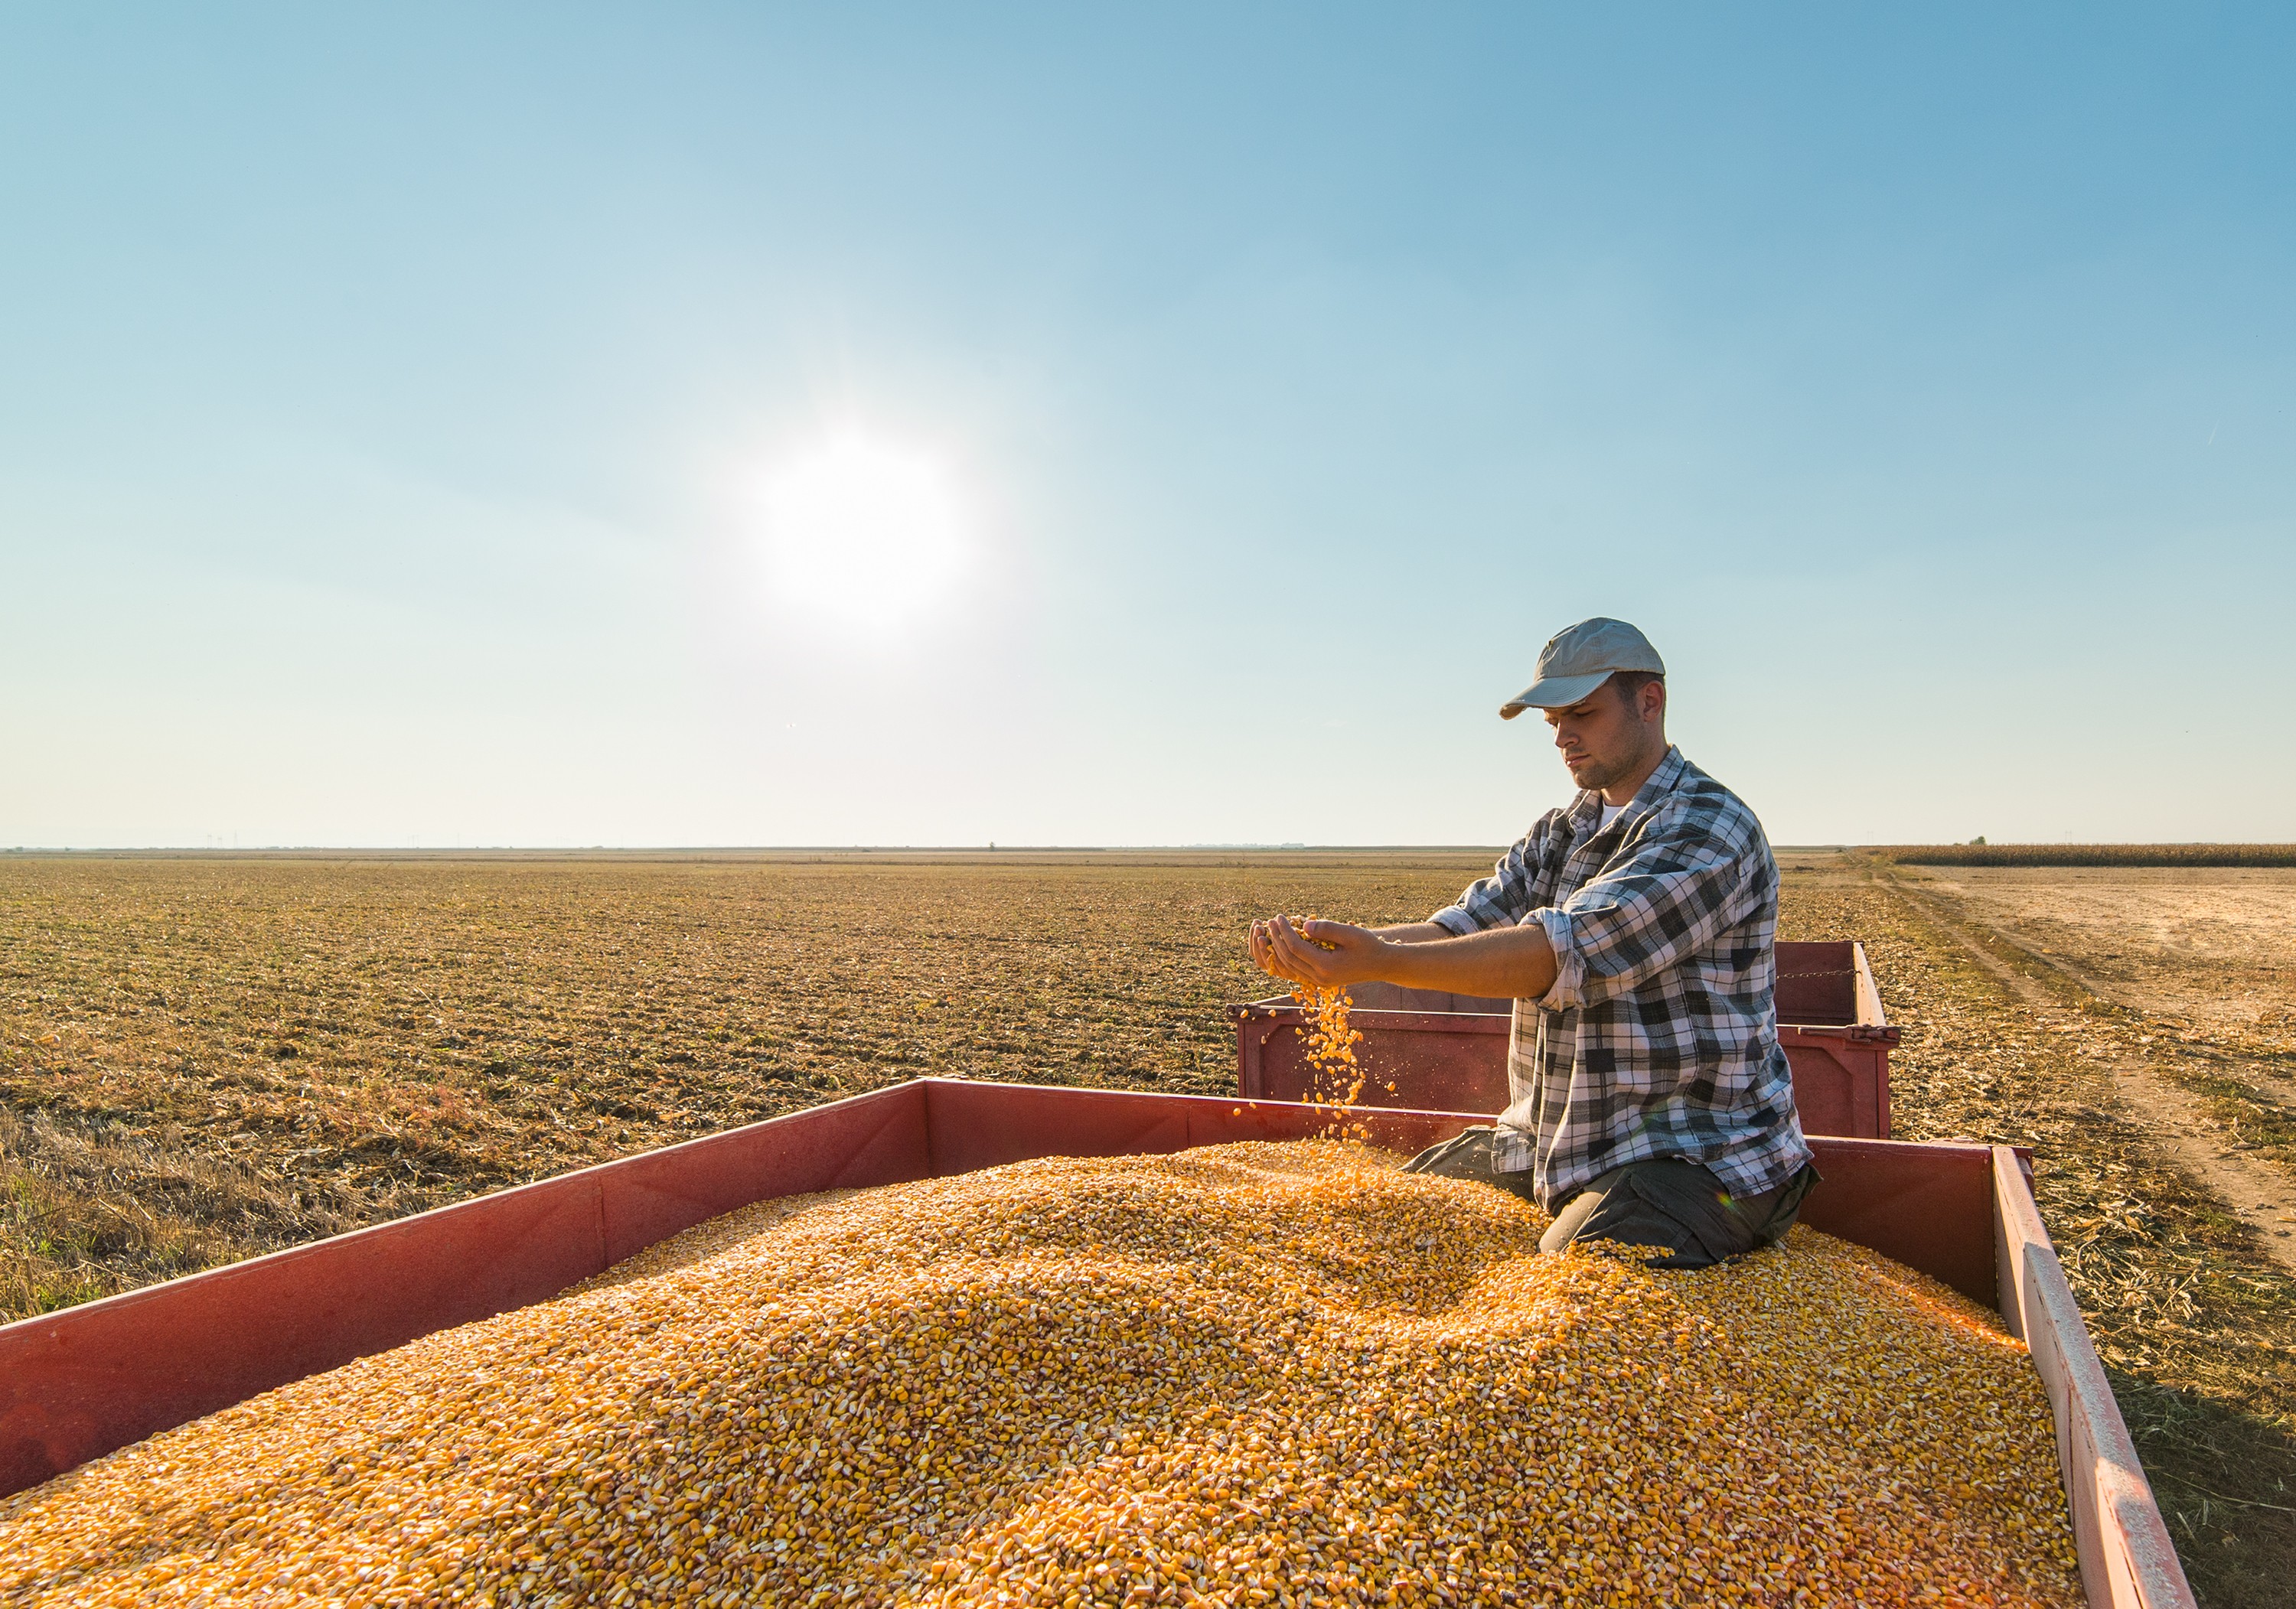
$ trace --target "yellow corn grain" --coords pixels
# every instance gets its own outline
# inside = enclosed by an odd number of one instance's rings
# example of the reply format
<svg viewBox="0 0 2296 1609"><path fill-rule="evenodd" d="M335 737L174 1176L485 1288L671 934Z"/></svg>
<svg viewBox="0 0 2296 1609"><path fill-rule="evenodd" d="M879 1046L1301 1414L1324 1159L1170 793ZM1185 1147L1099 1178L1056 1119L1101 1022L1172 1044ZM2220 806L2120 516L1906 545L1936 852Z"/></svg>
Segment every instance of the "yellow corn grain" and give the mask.
<svg viewBox="0 0 2296 1609"><path fill-rule="evenodd" d="M1155 1158L1052 1159L826 1198L765 1204L693 1230L555 1300L417 1341L166 1433L0 1505L0 1603L1128 1605L2079 1603L2046 1395L2022 1352L1980 1309L1875 1254L1800 1228L1779 1247L1715 1270L1662 1274L1600 1254L1538 1254L1542 1213L1488 1186L1400 1173L1393 1159L1350 1144L1224 1146Z"/></svg>
<svg viewBox="0 0 2296 1609"><path fill-rule="evenodd" d="M1364 1035L1349 1024L1351 999L1345 985L1320 985L1288 979L1292 997L1301 1009L1311 1086L1308 1098L1311 1104L1331 1109L1332 1119L1325 1131L1332 1138L1367 1139L1369 1131L1350 1117L1352 1109L1361 1096L1365 1078L1354 1052ZM1287 919L1302 941L1328 951L1337 947L1306 936L1307 925L1318 918L1308 916Z"/></svg>

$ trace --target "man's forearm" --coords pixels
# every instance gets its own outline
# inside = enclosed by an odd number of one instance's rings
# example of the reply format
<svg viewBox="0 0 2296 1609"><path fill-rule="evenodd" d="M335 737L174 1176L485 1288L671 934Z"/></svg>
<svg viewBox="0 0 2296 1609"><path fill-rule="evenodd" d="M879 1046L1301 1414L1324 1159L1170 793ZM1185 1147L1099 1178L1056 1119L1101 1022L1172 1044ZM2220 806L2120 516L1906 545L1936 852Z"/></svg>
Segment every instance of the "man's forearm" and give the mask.
<svg viewBox="0 0 2296 1609"><path fill-rule="evenodd" d="M1559 966L1542 925L1534 922L1457 936L1432 921L1374 929L1312 918L1295 929L1289 919L1279 916L1253 923L1249 942L1253 960L1275 976L1324 987L1377 980L1411 987L1488 998L1539 999L1551 991Z"/></svg>
<svg viewBox="0 0 2296 1609"><path fill-rule="evenodd" d="M1382 980L1408 987L1442 991L1484 998L1541 998L1553 986L1558 964L1543 927L1535 922L1456 937L1432 922L1381 930L1391 949L1382 957ZM1421 929L1431 930L1434 937L1417 937Z"/></svg>

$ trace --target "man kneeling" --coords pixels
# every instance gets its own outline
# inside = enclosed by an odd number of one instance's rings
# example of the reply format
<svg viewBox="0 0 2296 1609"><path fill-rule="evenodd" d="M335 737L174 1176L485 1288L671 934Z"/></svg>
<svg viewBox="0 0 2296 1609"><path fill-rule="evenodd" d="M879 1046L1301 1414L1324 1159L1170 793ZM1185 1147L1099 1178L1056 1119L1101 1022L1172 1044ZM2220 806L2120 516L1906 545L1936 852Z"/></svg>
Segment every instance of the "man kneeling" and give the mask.
<svg viewBox="0 0 2296 1609"><path fill-rule="evenodd" d="M1410 1170L1486 1181L1538 1202L1554 1215L1543 1250L1597 1239L1648 1249L1653 1267L1704 1267L1776 1241L1790 1229L1817 1176L1799 1122L1775 1012L1777 869L1760 823L1734 795L1690 764L1666 739L1664 665L1639 631L1599 617L1574 625L1545 645L1533 684L1501 708L1504 719L1540 707L1579 794L1570 805L1547 813L1482 880L1427 921L1374 930L1316 919L1300 931L1282 915L1252 925L1253 960L1278 976L1323 985L1373 981L1514 1001L1509 1058L1510 1103L1495 1126L1475 1128L1414 1158Z"/></svg>

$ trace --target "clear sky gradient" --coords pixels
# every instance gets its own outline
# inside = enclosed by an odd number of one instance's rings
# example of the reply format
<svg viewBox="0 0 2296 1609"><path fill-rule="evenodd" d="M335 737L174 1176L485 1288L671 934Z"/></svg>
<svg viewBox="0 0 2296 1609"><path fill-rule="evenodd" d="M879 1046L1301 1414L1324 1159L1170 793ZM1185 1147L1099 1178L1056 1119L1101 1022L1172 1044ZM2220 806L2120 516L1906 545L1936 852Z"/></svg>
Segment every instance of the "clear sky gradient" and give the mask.
<svg viewBox="0 0 2296 1609"><path fill-rule="evenodd" d="M2296 112L2289 12L2192 6L16 6L0 28L0 845L1498 843L1570 790L1537 723L1496 718L1553 631L1594 612L1638 622L1670 663L1676 739L1790 843L1962 839L2296 839ZM958 522L927 562L836 564L799 586L773 478L840 439L923 469Z"/></svg>

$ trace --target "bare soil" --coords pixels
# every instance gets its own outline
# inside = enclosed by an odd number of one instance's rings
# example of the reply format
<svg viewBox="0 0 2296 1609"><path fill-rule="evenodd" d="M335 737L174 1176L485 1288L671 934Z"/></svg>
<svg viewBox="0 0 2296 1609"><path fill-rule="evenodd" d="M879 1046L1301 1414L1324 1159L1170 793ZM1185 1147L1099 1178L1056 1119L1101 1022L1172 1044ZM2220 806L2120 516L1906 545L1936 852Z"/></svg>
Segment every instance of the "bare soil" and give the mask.
<svg viewBox="0 0 2296 1609"><path fill-rule="evenodd" d="M2252 1036L2258 1043L2296 1052L2296 869L1896 868L1899 879L1949 897L1966 914L2029 949L2068 964L2095 992L2133 1009L2174 1016L2212 1031Z"/></svg>
<svg viewBox="0 0 2296 1609"><path fill-rule="evenodd" d="M2110 1071L2130 1110L2257 1227L2283 1262L2296 1260L2296 870L1996 870L1894 868L1891 879L1915 897L1929 900L1962 935L1982 934L1995 950L2048 971L2047 990L2085 1001L2090 1009L2089 1053Z"/></svg>
<svg viewBox="0 0 2296 1609"><path fill-rule="evenodd" d="M2296 1273L2296 1176L2255 1145L2240 1140L2229 1126L2218 1120L2213 1103L2159 1069L2154 1059L2099 1034L2111 1048L2094 1056L2111 1081L2120 1114L2223 1199L2234 1213L2258 1231L2262 1252ZM1996 953L2006 944L1987 945L1975 934L1982 930L2001 940L1964 906L1958 911L1927 889L1909 892L1915 899L1931 903L1939 927L1959 942L1982 968L2027 1005L2043 1012L2059 1003L2063 992L2054 980L2029 976ZM2079 974L2060 965L2054 968L2087 988Z"/></svg>

